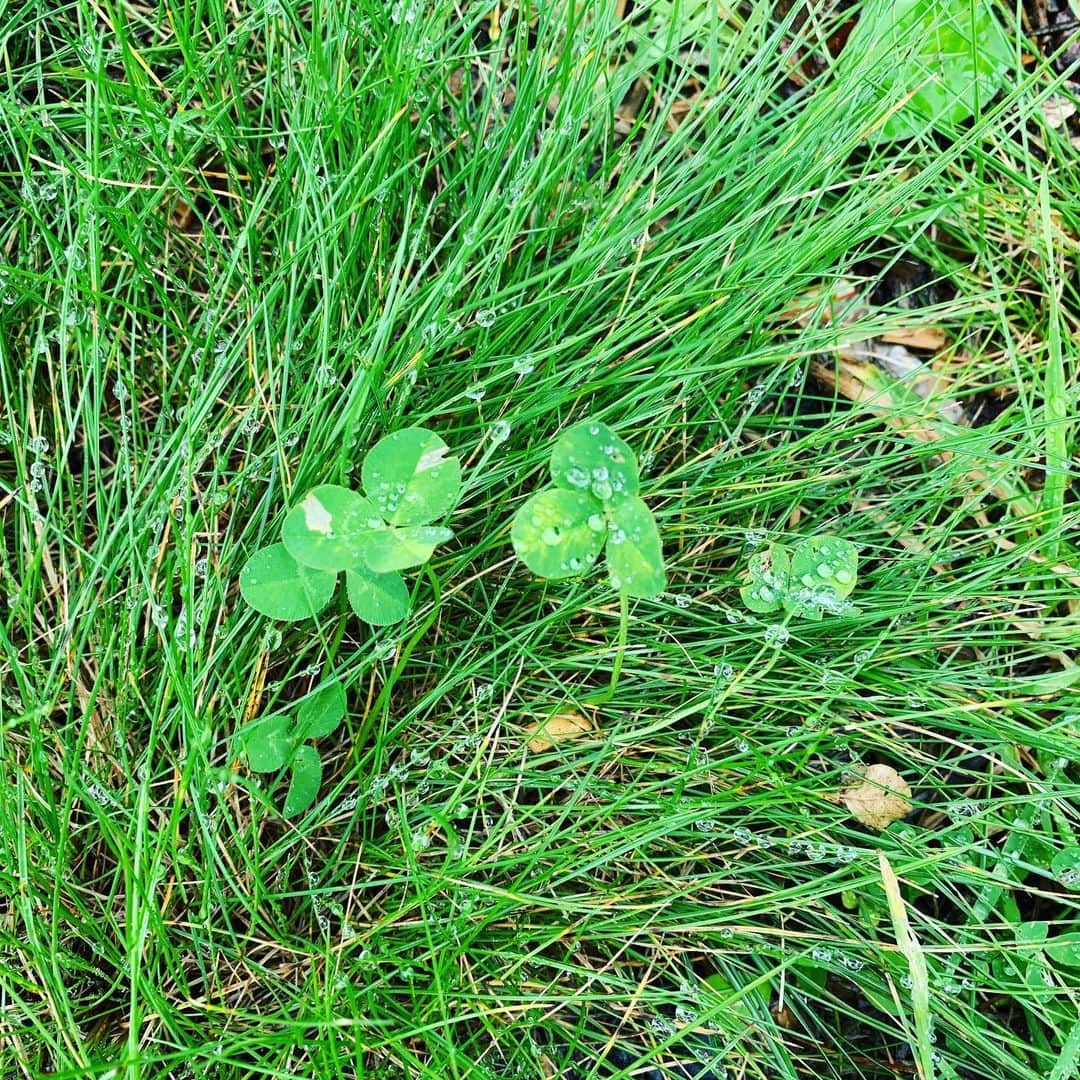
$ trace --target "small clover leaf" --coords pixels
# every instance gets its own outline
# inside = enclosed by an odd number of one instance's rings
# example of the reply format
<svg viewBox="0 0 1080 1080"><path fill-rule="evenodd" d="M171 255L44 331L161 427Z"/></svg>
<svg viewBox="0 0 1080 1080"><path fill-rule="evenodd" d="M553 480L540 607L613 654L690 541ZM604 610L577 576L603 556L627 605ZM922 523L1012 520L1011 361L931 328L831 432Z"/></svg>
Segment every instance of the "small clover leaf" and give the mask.
<svg viewBox="0 0 1080 1080"><path fill-rule="evenodd" d="M638 468L636 458L628 445L612 433L606 425L596 421L587 421L570 429L558 438L552 452L550 468L553 481L558 487L572 491L585 491L604 503L623 497L637 495L639 488Z"/></svg>
<svg viewBox="0 0 1080 1080"><path fill-rule="evenodd" d="M310 490L285 519L282 536L285 547L298 562L312 569L335 572L351 568L363 562L364 541L373 529L384 528L377 507L369 500L347 488L336 485L323 485Z"/></svg>
<svg viewBox="0 0 1080 1080"><path fill-rule="evenodd" d="M324 609L331 599L336 581L336 574L307 567L297 562L289 553L284 545L279 543L260 549L253 554L241 571L239 581L241 594L246 602L257 611L271 618L286 621L294 621L314 616Z"/></svg>
<svg viewBox="0 0 1080 1080"><path fill-rule="evenodd" d="M749 561L750 583L740 589L740 595L747 608L756 613L767 614L779 610L789 587L791 559L788 549L782 545L773 543L765 550L754 554Z"/></svg>
<svg viewBox="0 0 1080 1080"><path fill-rule="evenodd" d="M575 576L590 568L598 557L606 537L606 525L601 504L586 492L549 488L531 497L517 512L511 529L511 538L515 551L530 569L539 576L557 579Z"/></svg>
<svg viewBox="0 0 1080 1080"><path fill-rule="evenodd" d="M271 716L259 720L245 726L240 735L240 741L251 769L258 772L276 772L286 764L295 744L292 732L292 721L286 716Z"/></svg>
<svg viewBox="0 0 1080 1080"><path fill-rule="evenodd" d="M373 625L387 625L398 622L408 614L409 592L401 576L396 572L376 573L365 568L358 567L346 572L347 593L352 610L363 620Z"/></svg>
<svg viewBox="0 0 1080 1080"><path fill-rule="evenodd" d="M750 558L748 568L749 582L740 589L740 596L749 610L763 615L782 609L793 615L820 621L825 612L842 615L852 607L846 599L855 587L858 568L858 548L848 540L834 536L818 536L801 541L792 553L788 548L775 543Z"/></svg>
<svg viewBox="0 0 1080 1080"><path fill-rule="evenodd" d="M440 437L426 429L406 428L381 439L366 456L361 471L363 489L390 525L424 525L447 514L456 503L460 489L461 471L458 459L447 455L448 447Z"/></svg>
<svg viewBox="0 0 1080 1080"><path fill-rule="evenodd" d="M299 703L296 714L295 734L297 739L317 739L329 735L339 726L347 711L347 701L344 687L336 679L322 683Z"/></svg>
<svg viewBox="0 0 1080 1080"><path fill-rule="evenodd" d="M617 591L625 591L628 595L641 598L652 598L663 592L667 584L660 539L654 517L645 502L636 496L614 504L609 514L606 554L610 584Z"/></svg>
<svg viewBox="0 0 1080 1080"><path fill-rule="evenodd" d="M289 788L281 811L285 817L295 817L309 808L317 796L322 777L322 766L318 752L313 746L305 744L297 748L292 765L292 773Z"/></svg>

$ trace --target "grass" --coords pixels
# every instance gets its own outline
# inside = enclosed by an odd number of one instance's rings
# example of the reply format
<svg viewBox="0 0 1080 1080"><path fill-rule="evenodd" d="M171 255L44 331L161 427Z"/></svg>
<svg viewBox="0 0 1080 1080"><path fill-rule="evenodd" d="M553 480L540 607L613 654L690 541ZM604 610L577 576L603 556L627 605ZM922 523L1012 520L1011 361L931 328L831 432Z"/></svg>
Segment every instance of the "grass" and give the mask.
<svg viewBox="0 0 1080 1080"><path fill-rule="evenodd" d="M0 559L7 602L0 621L0 1075L6 1077L709 1076L913 1077L1066 1080L1078 1067L1077 967L1037 938L1080 933L1069 851L1077 845L1076 262L1076 149L1039 109L1065 83L1038 57L963 132L890 146L867 140L893 106L871 92L885 58L850 56L803 90L785 80L832 30L752 3L724 18L652 4L621 20L604 5L321 4L100 5L81 0L0 9L0 292ZM409 622L375 635L335 607L316 626L272 627L240 603L235 579L248 553L274 538L294 492L343 480L379 436L409 422L435 428L467 463L455 540L416 581ZM635 602L618 692L596 719L601 736L531 755L522 728L606 685L614 659L618 601L602 584L535 581L510 555L511 513L538 486L554 435L587 414L604 418L645 457L644 491L661 524L672 585L658 602ZM325 668L349 686L350 721L320 746L327 777L315 808L295 822L231 750L244 719L304 693ZM788 625L786 642L738 604L739 575L760 542L834 531L862 547L854 615ZM944 334L937 361L948 382L928 402L851 357L852 344L915 331ZM916 813L882 832L865 829L829 799L859 762L893 764L915 789ZM863 300L916 264L930 281L921 294L842 308L843 287Z"/></svg>

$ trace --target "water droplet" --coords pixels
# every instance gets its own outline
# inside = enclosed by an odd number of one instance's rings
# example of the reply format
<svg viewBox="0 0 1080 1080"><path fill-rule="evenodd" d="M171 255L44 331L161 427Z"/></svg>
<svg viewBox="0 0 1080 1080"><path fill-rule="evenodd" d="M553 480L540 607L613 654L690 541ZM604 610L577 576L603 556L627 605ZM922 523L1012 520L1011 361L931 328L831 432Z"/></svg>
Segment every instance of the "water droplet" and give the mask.
<svg viewBox="0 0 1080 1080"><path fill-rule="evenodd" d="M78 271L82 270L86 264L86 256L84 251L76 242L72 242L65 250L65 257L73 270Z"/></svg>
<svg viewBox="0 0 1080 1080"><path fill-rule="evenodd" d="M541 541L546 545L553 546L559 543L560 539L560 533L555 527L547 527L541 535Z"/></svg>
<svg viewBox="0 0 1080 1080"><path fill-rule="evenodd" d="M816 570L819 576L823 578L829 578L833 576L833 569L829 564L822 563L817 566Z"/></svg>
<svg viewBox="0 0 1080 1080"><path fill-rule="evenodd" d="M526 356L515 359L512 366L515 373L522 376L532 373L536 366L531 357Z"/></svg>
<svg viewBox="0 0 1080 1080"><path fill-rule="evenodd" d="M605 528L605 521L601 514L592 514L588 519L587 523L590 530L594 532L602 532Z"/></svg>
<svg viewBox="0 0 1080 1080"><path fill-rule="evenodd" d="M573 466L566 471L565 477L568 483L577 488L584 488L588 486L589 482L589 474L583 469L577 466Z"/></svg>
<svg viewBox="0 0 1080 1080"><path fill-rule="evenodd" d="M482 400L485 395L486 391L484 387L478 384L475 384L465 391L465 395L469 400L478 401Z"/></svg>
<svg viewBox="0 0 1080 1080"><path fill-rule="evenodd" d="M37 436L30 439L27 444L27 449L32 453L38 455L43 455L49 453L50 445L46 438L42 436Z"/></svg>
<svg viewBox="0 0 1080 1080"><path fill-rule="evenodd" d="M852 583L854 576L851 571L844 569L840 569L835 572L835 579L842 584L846 585Z"/></svg>
<svg viewBox="0 0 1080 1080"><path fill-rule="evenodd" d="M493 424L490 433L491 441L496 445L507 441L511 433L511 426L508 422L500 420Z"/></svg>
<svg viewBox="0 0 1080 1080"><path fill-rule="evenodd" d="M489 327L493 325L496 319L496 313L494 309L480 309L475 314L475 320L478 325L482 327Z"/></svg>

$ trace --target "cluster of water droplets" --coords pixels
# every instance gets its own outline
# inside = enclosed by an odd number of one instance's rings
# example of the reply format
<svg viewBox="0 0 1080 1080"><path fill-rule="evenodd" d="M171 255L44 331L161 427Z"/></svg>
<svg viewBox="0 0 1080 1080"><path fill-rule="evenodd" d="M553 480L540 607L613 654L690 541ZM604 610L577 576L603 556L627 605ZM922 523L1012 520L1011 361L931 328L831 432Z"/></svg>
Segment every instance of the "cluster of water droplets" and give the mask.
<svg viewBox="0 0 1080 1080"><path fill-rule="evenodd" d="M385 516L389 517L396 513L407 492L407 485L403 482L390 483L384 480L377 484L374 491L369 494L372 499ZM386 527L382 519L368 518L367 527L371 529L381 529Z"/></svg>

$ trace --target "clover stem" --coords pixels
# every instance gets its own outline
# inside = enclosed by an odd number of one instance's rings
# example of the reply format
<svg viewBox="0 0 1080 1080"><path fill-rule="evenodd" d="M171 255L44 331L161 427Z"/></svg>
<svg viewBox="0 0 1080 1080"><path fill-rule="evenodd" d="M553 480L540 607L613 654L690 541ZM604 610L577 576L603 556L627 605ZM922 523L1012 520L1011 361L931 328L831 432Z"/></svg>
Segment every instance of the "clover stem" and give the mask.
<svg viewBox="0 0 1080 1080"><path fill-rule="evenodd" d="M628 623L629 601L628 593L622 589L619 594L620 604L620 618L617 639L617 649L612 669L608 693L608 699L614 696L621 672L623 661L628 639Z"/></svg>
<svg viewBox="0 0 1080 1080"><path fill-rule="evenodd" d="M629 611L629 594L624 590L620 590L619 595L620 604L619 611L620 616L616 644L616 652L607 689L582 699L582 703L594 706L600 706L611 700L615 695L621 673L628 637Z"/></svg>

